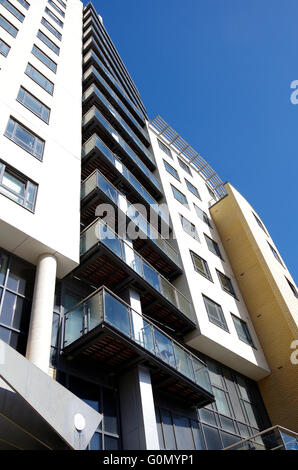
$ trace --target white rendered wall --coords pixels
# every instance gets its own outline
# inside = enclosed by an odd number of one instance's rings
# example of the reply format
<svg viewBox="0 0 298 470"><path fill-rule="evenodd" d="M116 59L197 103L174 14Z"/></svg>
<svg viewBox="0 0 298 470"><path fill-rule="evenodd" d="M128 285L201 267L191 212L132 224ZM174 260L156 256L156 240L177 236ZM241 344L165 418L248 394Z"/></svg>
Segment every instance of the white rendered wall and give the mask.
<svg viewBox="0 0 298 470"><path fill-rule="evenodd" d="M185 339L187 344L234 369L257 381L270 373L267 363L247 309L240 292L230 264L222 245L219 235L213 222L211 228L197 216L194 206L194 203L211 217L209 210L209 204L212 198L202 177L191 167L192 176L183 170L178 163L177 156L172 150L173 159L160 149L155 132L149 126L149 132L165 196L164 200L168 205L175 235L185 274L177 278L173 283L183 294L193 302L197 324L197 330L189 334ZM209 321L202 294L221 305L229 331L229 333ZM256 348L252 347L239 339L232 318L231 313L245 321L248 327ZM195 271L190 253L190 250L197 254L207 261L212 278L212 282L199 273ZM221 288L216 269L230 278L237 296L238 300ZM200 241L195 240L183 230L180 219L180 214L196 226ZM224 261L210 251L207 246L204 233L218 243ZM171 184L183 193L187 197L189 209L179 203L173 196ZM163 160L167 161L178 172L181 182L166 171ZM190 192L185 183L185 178L197 188L201 197L202 201Z"/></svg>
<svg viewBox="0 0 298 470"><path fill-rule="evenodd" d="M59 18L59 13L55 12L46 0L31 0L29 10L24 9L16 0L10 0L26 16L22 24L0 4L0 13L19 29L18 36L14 38L0 28L0 37L12 47L6 59L0 55L0 158L39 185L35 213L32 213L0 194L0 246L36 265L39 254L47 253L55 255L58 262L57 271L58 277L62 277L75 267L79 261L80 207L81 137L81 86L82 71L81 67L82 29L82 4L80 0L68 0L62 29L44 12L46 5ZM46 141L44 154L42 162L5 137L4 133L10 116L15 118L40 137ZM15 100L21 85L51 109L50 121L48 125ZM24 74L28 61L55 84L53 97ZM58 65L56 74L30 53L34 43ZM36 36L39 29L60 47L60 56L56 55ZM62 32L62 41L57 40L40 22L43 16L58 30Z"/></svg>

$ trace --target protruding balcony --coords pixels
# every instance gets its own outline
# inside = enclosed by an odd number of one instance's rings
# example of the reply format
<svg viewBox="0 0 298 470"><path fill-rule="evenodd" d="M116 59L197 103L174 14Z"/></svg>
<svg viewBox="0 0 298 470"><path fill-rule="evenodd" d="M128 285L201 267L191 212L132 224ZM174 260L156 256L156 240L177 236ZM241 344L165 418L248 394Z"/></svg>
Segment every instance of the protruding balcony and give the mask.
<svg viewBox="0 0 298 470"><path fill-rule="evenodd" d="M224 450L264 450L279 451L283 450L285 451L289 450L294 451L294 450L298 451L298 434L292 431L282 427L278 425L273 427L265 430L253 436L243 440L223 449Z"/></svg>
<svg viewBox="0 0 298 470"><path fill-rule="evenodd" d="M136 172L142 173L144 180L146 177L147 184L160 198L162 194L160 183L149 169L124 140L114 128L102 115L94 105L83 117L82 122L85 141L95 133L102 137L108 144L109 148L117 153L125 163L131 167L133 167ZM151 161L151 170L152 168L153 163Z"/></svg>
<svg viewBox="0 0 298 470"><path fill-rule="evenodd" d="M81 263L72 274L77 277L81 277L93 286L99 287L104 284L118 292L132 285L140 292L143 312L175 330L177 335L182 335L196 328L192 303L130 246L130 244L121 238L99 218L86 229L81 233Z"/></svg>
<svg viewBox="0 0 298 470"><path fill-rule="evenodd" d="M135 311L131 307L105 287L102 287L93 294L75 306L65 314L64 331L64 355L70 359L79 356L103 363L106 368L111 367L114 372L118 370L122 371L141 363L150 368L153 387L181 399L186 404L199 407L205 406L214 400L207 366L183 346L174 340L146 318Z"/></svg>
<svg viewBox="0 0 298 470"><path fill-rule="evenodd" d="M128 109L123 100L123 93L121 90L120 86L103 64L95 53L91 49L84 57L84 63L86 71L84 72L83 79L84 88L90 90L90 85L95 81L97 86L132 128L146 146L150 147L150 139L146 127L143 128ZM94 97L93 95L85 92L83 96L83 106L87 106Z"/></svg>
<svg viewBox="0 0 298 470"><path fill-rule="evenodd" d="M155 227L160 231L167 230L172 231L172 226L169 218L169 214L165 214L154 198L150 194L140 182L127 168L122 162L103 142L95 133L83 146L82 151L82 177L85 179L96 169L100 168L101 172L108 177L111 182L122 188L127 198L132 204L143 203L146 207L148 211L152 210L157 217L157 221ZM88 222L82 213L85 222ZM154 219L152 223L156 223Z"/></svg>
<svg viewBox="0 0 298 470"><path fill-rule="evenodd" d="M159 233L137 210L133 205L129 203L123 193L119 192L103 174L96 169L82 184L81 197L82 202L81 217L81 221L88 225L96 218L95 214L97 206L104 203L112 204L116 210L113 223L118 222L116 212L122 212L121 223L124 217L126 231L128 225L134 224L139 230L139 236L134 242L134 246L138 252L142 252L142 256L147 260L160 272L165 275L170 279L174 279L177 275L182 274L181 263L177 252Z"/></svg>
<svg viewBox="0 0 298 470"><path fill-rule="evenodd" d="M84 104L85 97L90 95L90 93L94 94L94 102L97 108L102 114L113 126L126 141L130 146L138 155L141 158L146 161L148 159L152 162L154 162L154 158L150 151L145 146L135 134L129 126L116 110L111 104L109 100L105 97L95 85L93 85L83 94L83 102Z"/></svg>

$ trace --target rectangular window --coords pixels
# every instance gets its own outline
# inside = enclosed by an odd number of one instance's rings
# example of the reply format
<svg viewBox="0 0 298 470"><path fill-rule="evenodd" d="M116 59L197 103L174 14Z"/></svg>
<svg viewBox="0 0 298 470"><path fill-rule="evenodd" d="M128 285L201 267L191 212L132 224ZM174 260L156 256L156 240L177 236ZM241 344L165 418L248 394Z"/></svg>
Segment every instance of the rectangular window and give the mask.
<svg viewBox="0 0 298 470"><path fill-rule="evenodd" d="M178 189L171 185L172 191L174 196L176 200L178 200L181 204L186 205L188 204L187 200L185 195L178 190Z"/></svg>
<svg viewBox="0 0 298 470"><path fill-rule="evenodd" d="M164 160L163 159L165 168L166 169L168 173L169 173L173 176L179 181L180 181L180 179L178 173L175 168L170 165L169 163Z"/></svg>
<svg viewBox="0 0 298 470"><path fill-rule="evenodd" d="M277 252L267 240L267 242L274 256L282 266L284 266L278 253Z"/></svg>
<svg viewBox="0 0 298 470"><path fill-rule="evenodd" d="M212 281L212 277L209 269L208 264L205 260L198 255L192 252L190 252L195 270L204 276L208 279Z"/></svg>
<svg viewBox="0 0 298 470"><path fill-rule="evenodd" d="M36 57L45 65L51 70L55 73L56 73L57 69L57 64L53 61L40 49L35 45L33 45L32 54Z"/></svg>
<svg viewBox="0 0 298 470"><path fill-rule="evenodd" d="M49 15L51 19L57 23L62 29L63 27L63 22L50 10L46 7L45 10L45 12Z"/></svg>
<svg viewBox="0 0 298 470"><path fill-rule="evenodd" d="M50 94L53 95L54 89L54 84L49 80L34 67L30 64L28 64L25 73L34 81L46 91Z"/></svg>
<svg viewBox="0 0 298 470"><path fill-rule="evenodd" d="M255 218L255 219L258 224L267 235L267 232L263 224L259 218L258 218L254 212L252 212Z"/></svg>
<svg viewBox="0 0 298 470"><path fill-rule="evenodd" d="M62 37L61 33L56 30L45 18L42 18L41 23L42 24L57 38L61 41Z"/></svg>
<svg viewBox="0 0 298 470"><path fill-rule="evenodd" d="M190 168L184 161L179 158L178 157L178 162L181 168L191 176L192 176L192 174Z"/></svg>
<svg viewBox="0 0 298 470"><path fill-rule="evenodd" d="M158 144L160 148L164 152L171 158L173 158L172 155L172 154L169 148L162 142L158 139L157 138Z"/></svg>
<svg viewBox="0 0 298 470"><path fill-rule="evenodd" d="M298 298L298 293L296 287L286 278L288 277L285 277L289 286L293 293L296 298Z"/></svg>
<svg viewBox="0 0 298 470"><path fill-rule="evenodd" d="M235 315L231 314L238 336L241 341L243 341L253 347L254 347L254 344L252 339L248 328L246 322L241 319Z"/></svg>
<svg viewBox="0 0 298 470"><path fill-rule="evenodd" d="M211 322L218 326L227 331L229 331L226 322L221 306L203 295L203 297L208 316L210 322Z"/></svg>
<svg viewBox="0 0 298 470"><path fill-rule="evenodd" d="M211 228L212 228L211 222L210 221L208 215L197 206L194 204L195 209L198 217L203 221Z"/></svg>
<svg viewBox="0 0 298 470"><path fill-rule="evenodd" d="M237 298L231 281L229 277L217 270L217 272L221 285L222 289L227 292L234 296L236 298Z"/></svg>
<svg viewBox="0 0 298 470"><path fill-rule="evenodd" d="M206 184L206 187L209 193L212 198L215 198L215 195L211 188L210 189L209 185Z"/></svg>
<svg viewBox="0 0 298 470"><path fill-rule="evenodd" d="M17 98L17 102L18 101L37 116L45 122L48 123L49 121L50 113L50 109L26 90L25 89L21 87L18 94Z"/></svg>
<svg viewBox="0 0 298 470"><path fill-rule="evenodd" d="M205 234L204 234L209 251L210 251L216 255L220 258L223 259L218 245L217 243Z"/></svg>
<svg viewBox="0 0 298 470"><path fill-rule="evenodd" d="M66 5L63 1L64 0L58 0L56 1L66 9L67 6Z"/></svg>
<svg viewBox="0 0 298 470"><path fill-rule="evenodd" d="M28 10L29 9L30 5L26 0L17 0L24 8Z"/></svg>
<svg viewBox="0 0 298 470"><path fill-rule="evenodd" d="M60 14L63 18L65 17L65 13L51 0L48 0L48 3Z"/></svg>
<svg viewBox="0 0 298 470"><path fill-rule="evenodd" d="M33 212L35 207L36 198L37 192L37 185L3 162L0 161L0 193L6 196L12 200Z"/></svg>
<svg viewBox="0 0 298 470"><path fill-rule="evenodd" d="M7 57L8 54L10 50L10 46L8 46L1 38L0 41L0 54L6 57Z"/></svg>
<svg viewBox="0 0 298 470"><path fill-rule="evenodd" d="M13 26L9 21L0 14L0 26L5 30L11 35L14 37L16 37L18 33L18 29Z"/></svg>
<svg viewBox="0 0 298 470"><path fill-rule="evenodd" d="M18 9L7 0L0 0L0 4L1 4L14 16L21 22L23 22L25 17Z"/></svg>
<svg viewBox="0 0 298 470"><path fill-rule="evenodd" d="M41 31L39 30L37 34L37 37L52 50L55 54L59 55L60 53L60 48L52 41Z"/></svg>
<svg viewBox="0 0 298 470"><path fill-rule="evenodd" d="M185 178L185 181L188 188L191 193L192 191L192 195L193 193L197 198L201 200L201 198L197 188Z"/></svg>
<svg viewBox="0 0 298 470"><path fill-rule="evenodd" d="M27 151L39 160L42 160L44 150L45 142L34 134L29 130L19 123L12 118L10 118L4 135Z"/></svg>
<svg viewBox="0 0 298 470"><path fill-rule="evenodd" d="M180 218L182 226L184 231L190 235L190 236L198 241L199 241L199 238L195 225L193 224L187 219L184 216L180 215Z"/></svg>

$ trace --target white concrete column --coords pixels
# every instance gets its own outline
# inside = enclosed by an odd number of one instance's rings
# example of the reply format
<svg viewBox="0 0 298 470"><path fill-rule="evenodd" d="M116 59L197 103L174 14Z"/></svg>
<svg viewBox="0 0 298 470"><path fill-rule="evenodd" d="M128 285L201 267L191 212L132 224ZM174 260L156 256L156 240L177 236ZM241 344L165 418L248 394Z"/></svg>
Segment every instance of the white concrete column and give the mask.
<svg viewBox="0 0 298 470"><path fill-rule="evenodd" d="M148 369L142 366L138 366L122 376L120 380L120 403L123 441L123 448L126 450L160 450L157 427L154 403L150 373Z"/></svg>
<svg viewBox="0 0 298 470"><path fill-rule="evenodd" d="M55 292L56 278L57 262L54 256L47 254L41 255L38 261L35 282L32 309L31 314L28 341L27 344L26 358L37 366L46 373L48 372L50 355L54 298Z"/></svg>

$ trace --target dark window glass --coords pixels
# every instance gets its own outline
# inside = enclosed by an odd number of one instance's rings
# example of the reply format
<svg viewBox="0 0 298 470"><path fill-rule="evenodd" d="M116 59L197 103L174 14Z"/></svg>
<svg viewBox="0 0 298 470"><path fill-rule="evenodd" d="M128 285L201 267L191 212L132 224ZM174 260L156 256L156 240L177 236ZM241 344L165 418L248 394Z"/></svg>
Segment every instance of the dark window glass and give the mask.
<svg viewBox="0 0 298 470"><path fill-rule="evenodd" d="M228 401L228 398L226 392L217 388L218 387L212 387L216 402L216 405L218 412L227 416L232 416Z"/></svg>
<svg viewBox="0 0 298 470"><path fill-rule="evenodd" d="M191 251L191 255L193 262L193 263L195 270L206 277L210 280L212 280L212 278L209 270L208 263L202 258L198 255L192 252Z"/></svg>
<svg viewBox="0 0 298 470"><path fill-rule="evenodd" d="M5 254L0 252L0 285L4 285L6 274L8 263L8 258Z"/></svg>
<svg viewBox="0 0 298 470"><path fill-rule="evenodd" d="M10 336L10 330L6 328L0 326L0 339L4 341L5 343L9 344Z"/></svg>
<svg viewBox="0 0 298 470"><path fill-rule="evenodd" d="M18 33L18 29L13 26L8 20L1 15L0 16L0 26L5 30L11 35L14 37L16 37Z"/></svg>
<svg viewBox="0 0 298 470"><path fill-rule="evenodd" d="M196 450L204 450L205 448L204 440L203 437L200 425L197 422L193 421L192 422L192 427Z"/></svg>
<svg viewBox="0 0 298 470"><path fill-rule="evenodd" d="M42 160L45 142L34 134L29 130L19 123L12 118L10 118L4 135L27 151L39 160Z"/></svg>
<svg viewBox="0 0 298 470"><path fill-rule="evenodd" d="M162 142L158 139L156 140L158 140L158 144L160 148L164 152L171 158L173 158L172 155L172 154L169 148Z"/></svg>
<svg viewBox="0 0 298 470"><path fill-rule="evenodd" d="M53 61L40 49L35 45L34 45L32 50L32 54L36 57L53 72L56 73L57 69L57 64Z"/></svg>
<svg viewBox="0 0 298 470"><path fill-rule="evenodd" d="M41 31L39 30L37 34L37 37L52 50L55 54L59 55L60 53L60 48L52 41Z"/></svg>
<svg viewBox="0 0 298 470"><path fill-rule="evenodd" d="M102 412L101 408L100 397L100 391L99 387L94 384L90 383L78 378L71 376L70 378L69 387L72 392L86 403L96 411L100 413Z"/></svg>
<svg viewBox="0 0 298 470"><path fill-rule="evenodd" d="M7 288L15 292L24 296L31 296L33 288L34 278L34 271L33 273L32 268L20 260L16 258L12 258L10 265L9 271L9 275L7 281Z"/></svg>
<svg viewBox="0 0 298 470"><path fill-rule="evenodd" d="M239 318L233 315L232 316L232 317L239 339L250 345L254 347L254 344L252 339L248 328L246 322L245 322Z"/></svg>
<svg viewBox="0 0 298 470"><path fill-rule="evenodd" d="M234 433L236 432L235 427L233 420L223 416L220 416L220 419L222 428L226 430Z"/></svg>
<svg viewBox="0 0 298 470"><path fill-rule="evenodd" d="M0 193L8 197L15 202L25 207L33 212L35 208L36 197L37 193L37 185L34 183L28 180L25 176L21 175L13 169L0 161Z"/></svg>
<svg viewBox="0 0 298 470"><path fill-rule="evenodd" d="M187 200L185 195L176 188L175 187L171 185L172 191L175 198L177 200L182 204L185 205L187 205Z"/></svg>
<svg viewBox="0 0 298 470"><path fill-rule="evenodd" d="M243 401L246 412L250 425L254 427L259 428L258 420L258 416L257 411L255 405L252 404L245 401Z"/></svg>
<svg viewBox="0 0 298 470"><path fill-rule="evenodd" d="M158 434L160 449L163 450L165 449L164 442L164 441L162 430L161 421L160 415L159 408L156 407L155 410L157 426Z"/></svg>
<svg viewBox="0 0 298 470"><path fill-rule="evenodd" d="M181 168L185 171L191 176L192 176L192 174L190 168L184 161L179 158L178 157L178 162Z"/></svg>
<svg viewBox="0 0 298 470"><path fill-rule="evenodd" d="M0 0L0 4L1 4L14 16L21 22L23 22L25 17L18 9L7 0Z"/></svg>
<svg viewBox="0 0 298 470"><path fill-rule="evenodd" d="M95 433L92 438L89 445L89 450L102 450L102 437L100 433Z"/></svg>
<svg viewBox="0 0 298 470"><path fill-rule="evenodd" d="M193 224L187 219L184 216L180 215L181 225L182 223L183 230L187 233L193 238L199 241L199 238L195 225Z"/></svg>
<svg viewBox="0 0 298 470"><path fill-rule="evenodd" d="M212 385L217 385L221 387L223 386L223 382L221 370L220 366L216 363L215 362L208 359L205 360L207 361L205 361L208 367L209 374Z"/></svg>
<svg viewBox="0 0 298 470"><path fill-rule="evenodd" d="M45 12L49 15L51 19L57 23L62 29L63 27L63 22L50 10L46 7L45 10Z"/></svg>
<svg viewBox="0 0 298 470"><path fill-rule="evenodd" d="M194 204L195 209L198 217L204 222L211 228L212 228L212 226L207 214L203 211L197 206Z"/></svg>
<svg viewBox="0 0 298 470"><path fill-rule="evenodd" d="M0 54L4 56L4 57L8 57L7 56L10 50L10 46L8 46L1 38L0 40Z"/></svg>
<svg viewBox="0 0 298 470"><path fill-rule="evenodd" d="M50 114L50 109L26 90L25 89L21 87L18 94L17 99L23 105L41 119L48 124L49 120Z"/></svg>
<svg viewBox="0 0 298 470"><path fill-rule="evenodd" d="M283 266L283 264L279 255L277 252L272 246L269 242L267 242L271 250L271 251L276 259L277 259L279 263Z"/></svg>
<svg viewBox="0 0 298 470"><path fill-rule="evenodd" d="M17 296L16 295L9 292L6 292L5 294L3 303L1 313L0 319L1 323L7 326L12 326L14 312L16 307Z"/></svg>
<svg viewBox="0 0 298 470"><path fill-rule="evenodd" d="M165 168L166 169L168 173L169 173L173 176L178 180L180 181L180 179L178 173L175 168L170 165L169 163L164 160L163 159Z"/></svg>
<svg viewBox="0 0 298 470"><path fill-rule="evenodd" d="M236 299L236 294L233 287L232 283L229 277L222 273L217 270L217 272L221 285L222 289L227 292L234 296Z"/></svg>
<svg viewBox="0 0 298 470"><path fill-rule="evenodd" d="M211 197L214 198L215 196L215 195L211 188L206 184L206 187Z"/></svg>
<svg viewBox="0 0 298 470"><path fill-rule="evenodd" d="M167 450L177 450L173 427L171 415L167 410L163 409L161 409L161 416L163 428L164 437L165 441L165 446Z"/></svg>
<svg viewBox="0 0 298 470"><path fill-rule="evenodd" d="M62 37L61 33L54 28L45 18L42 18L41 23L42 24L57 38L60 40L62 39Z"/></svg>
<svg viewBox="0 0 298 470"><path fill-rule="evenodd" d="M216 303L210 299L204 296L203 297L208 315L209 321L224 329L228 332L228 329L223 312L221 306Z"/></svg>
<svg viewBox="0 0 298 470"><path fill-rule="evenodd" d="M66 9L67 6L66 5L63 1L64 0L58 0L56 1L60 4Z"/></svg>
<svg viewBox="0 0 298 470"><path fill-rule="evenodd" d="M198 189L191 183L186 179L185 180L186 184L190 192L196 196L197 198L201 200L201 199Z"/></svg>
<svg viewBox="0 0 298 470"><path fill-rule="evenodd" d="M297 299L298 297L298 293L296 287L286 278L288 284L292 292Z"/></svg>
<svg viewBox="0 0 298 470"><path fill-rule="evenodd" d="M105 432L108 432L114 434L118 434L117 406L117 397L111 390L105 389L103 391L103 402L104 424L104 428Z"/></svg>
<svg viewBox="0 0 298 470"><path fill-rule="evenodd" d="M181 416L174 415L173 418L175 429L176 438L177 442L177 446L178 450L193 450L195 449L192 432L189 419Z"/></svg>
<svg viewBox="0 0 298 470"><path fill-rule="evenodd" d="M222 257L218 244L213 240L205 234L204 234L209 251L210 251L216 255L220 258L222 259Z"/></svg>
<svg viewBox="0 0 298 470"><path fill-rule="evenodd" d="M222 448L222 446L218 430L215 429L208 426L203 425L203 429L206 441L208 451L209 450L218 450Z"/></svg>
<svg viewBox="0 0 298 470"><path fill-rule="evenodd" d="M118 450L119 448L119 439L115 438L114 438L110 436L105 435L104 440L104 444L105 450Z"/></svg>
<svg viewBox="0 0 298 470"><path fill-rule="evenodd" d="M51 0L48 0L48 3L60 14L63 18L65 17L65 13Z"/></svg>
<svg viewBox="0 0 298 470"><path fill-rule="evenodd" d="M58 346L58 337L60 321L60 315L55 313L53 314L52 329L51 342L51 346L57 348Z"/></svg>
<svg viewBox="0 0 298 470"><path fill-rule="evenodd" d="M50 94L53 95L54 89L54 84L49 80L34 67L30 64L28 64L26 68L26 69L25 73L34 81L46 91Z"/></svg>
<svg viewBox="0 0 298 470"><path fill-rule="evenodd" d="M213 425L216 426L216 421L214 412L210 411L206 409L202 408L201 410L200 408L200 415L201 421L207 424Z"/></svg>
<svg viewBox="0 0 298 470"><path fill-rule="evenodd" d="M221 437L223 442L223 446L224 448L232 445L240 441L241 439L238 437L234 435L223 432L221 432Z"/></svg>
<svg viewBox="0 0 298 470"><path fill-rule="evenodd" d="M263 231L267 234L267 232L263 224L259 218L258 218L254 212L253 213L254 217L259 226L261 227Z"/></svg>

